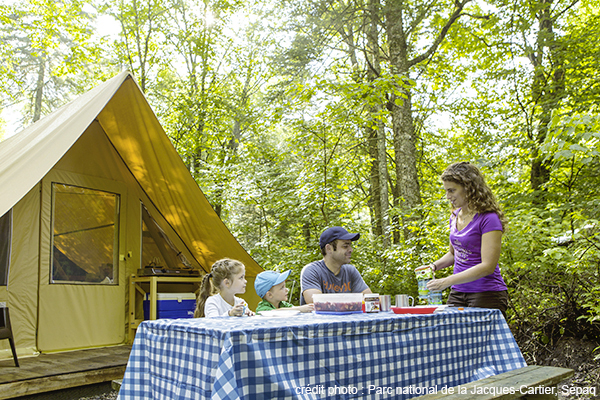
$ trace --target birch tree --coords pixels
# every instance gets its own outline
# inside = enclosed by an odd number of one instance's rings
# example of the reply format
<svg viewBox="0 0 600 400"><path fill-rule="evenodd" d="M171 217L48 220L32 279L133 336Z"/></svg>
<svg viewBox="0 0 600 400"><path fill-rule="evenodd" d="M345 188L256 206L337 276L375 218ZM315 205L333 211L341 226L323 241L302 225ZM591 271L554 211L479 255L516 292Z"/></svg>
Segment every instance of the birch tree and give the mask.
<svg viewBox="0 0 600 400"><path fill-rule="evenodd" d="M168 50L164 47L165 41L165 34L171 25L164 17L168 7L164 0L120 0L110 5L107 10L121 25L121 37L115 44L119 57L136 78L138 84L143 93L148 93L148 85L152 82L156 82L156 75L169 64Z"/></svg>
<svg viewBox="0 0 600 400"><path fill-rule="evenodd" d="M100 71L99 44L93 36L92 14L84 9L85 2L76 0L55 1L51 0L22 0L10 5L3 5L0 9L0 34L2 38L2 69L0 69L4 82L3 88L5 106L22 105L22 121L24 125L36 121L48 112L54 110L74 96L89 87L94 78Z"/></svg>

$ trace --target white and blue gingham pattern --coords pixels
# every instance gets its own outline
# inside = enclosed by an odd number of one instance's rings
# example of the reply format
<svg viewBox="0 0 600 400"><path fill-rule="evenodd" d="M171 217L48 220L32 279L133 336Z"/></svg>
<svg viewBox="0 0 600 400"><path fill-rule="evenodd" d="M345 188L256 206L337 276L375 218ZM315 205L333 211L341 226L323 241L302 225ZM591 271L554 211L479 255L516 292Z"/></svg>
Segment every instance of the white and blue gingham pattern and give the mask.
<svg viewBox="0 0 600 400"><path fill-rule="evenodd" d="M525 366L525 361L502 315L498 310L480 309L465 309L425 315L398 315L389 313L337 315L302 314L289 318L252 317L248 318L213 318L145 321L139 326L118 399L279 399L398 399L414 397L425 392L413 389L441 390L443 386L452 387Z"/></svg>

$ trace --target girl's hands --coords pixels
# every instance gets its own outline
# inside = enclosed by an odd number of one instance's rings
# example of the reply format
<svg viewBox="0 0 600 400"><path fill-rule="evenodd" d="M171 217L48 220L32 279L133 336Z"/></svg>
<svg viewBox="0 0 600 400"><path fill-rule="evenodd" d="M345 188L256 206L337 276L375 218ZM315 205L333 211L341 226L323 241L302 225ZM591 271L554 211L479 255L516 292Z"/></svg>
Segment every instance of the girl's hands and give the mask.
<svg viewBox="0 0 600 400"><path fill-rule="evenodd" d="M235 305L229 312L229 316L233 316L240 317L245 315L248 316L253 316L256 314L248 308L247 303L243 302L245 303L240 303Z"/></svg>
<svg viewBox="0 0 600 400"><path fill-rule="evenodd" d="M246 305L241 303L240 304L236 304L229 312L229 316L233 316L240 317L244 315L244 310L246 309Z"/></svg>

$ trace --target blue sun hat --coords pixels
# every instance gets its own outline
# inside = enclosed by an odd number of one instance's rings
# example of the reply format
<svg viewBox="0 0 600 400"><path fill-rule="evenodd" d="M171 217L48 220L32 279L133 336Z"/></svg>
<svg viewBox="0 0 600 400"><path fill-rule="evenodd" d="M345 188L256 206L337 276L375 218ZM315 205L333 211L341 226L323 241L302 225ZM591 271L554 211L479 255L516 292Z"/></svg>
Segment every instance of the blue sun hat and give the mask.
<svg viewBox="0 0 600 400"><path fill-rule="evenodd" d="M257 295L262 299L270 289L274 286L283 282L287 279L291 272L291 270L281 273L274 271L268 270L270 271L265 271L258 274L255 280L254 284Z"/></svg>

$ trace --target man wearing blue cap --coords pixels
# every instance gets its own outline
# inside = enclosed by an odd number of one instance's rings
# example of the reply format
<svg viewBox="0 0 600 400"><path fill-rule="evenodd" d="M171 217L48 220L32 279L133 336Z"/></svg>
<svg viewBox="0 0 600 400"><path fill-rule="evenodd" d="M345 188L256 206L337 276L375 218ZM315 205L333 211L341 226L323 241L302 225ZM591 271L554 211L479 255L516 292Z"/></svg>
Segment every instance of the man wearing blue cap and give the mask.
<svg viewBox="0 0 600 400"><path fill-rule="evenodd" d="M372 293L357 269L350 262L352 250L352 242L359 239L360 233L350 233L342 227L337 226L326 229L320 236L319 242L323 259L306 265L301 271L301 304L312 303L313 294L326 293Z"/></svg>
<svg viewBox="0 0 600 400"><path fill-rule="evenodd" d="M291 271L289 270L283 273L268 270L258 274L255 280L255 288L257 295L263 299L257 306L256 312L284 309L297 309L302 312L313 312L313 305L309 304L297 307L288 302L288 290L285 284L285 282Z"/></svg>

